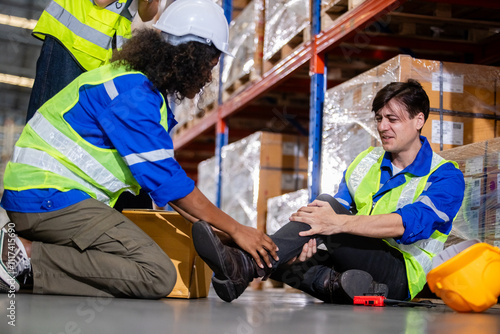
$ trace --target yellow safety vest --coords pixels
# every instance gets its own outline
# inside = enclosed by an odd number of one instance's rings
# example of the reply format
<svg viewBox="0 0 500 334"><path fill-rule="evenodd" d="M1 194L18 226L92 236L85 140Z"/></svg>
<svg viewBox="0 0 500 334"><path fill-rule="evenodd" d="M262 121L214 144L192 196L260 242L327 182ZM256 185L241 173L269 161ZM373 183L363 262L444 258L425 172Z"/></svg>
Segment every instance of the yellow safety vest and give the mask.
<svg viewBox="0 0 500 334"><path fill-rule="evenodd" d="M387 214L395 211L409 204L414 203L425 189L429 176L444 163L451 162L457 167L455 162L445 160L433 152L431 167L428 175L417 177L409 173L405 173L406 182L384 194L377 202L373 204L373 196L380 190L381 166L385 151L380 147L371 147L359 155L347 169L345 177L349 192L356 205L357 215L368 215ZM421 240L407 245L397 243L393 238L383 239L388 245L399 250L403 255L405 262L410 293L412 298L421 291L426 282L426 274L432 269L432 258L443 249L448 235L435 230L429 239Z"/></svg>
<svg viewBox="0 0 500 334"><path fill-rule="evenodd" d="M53 0L45 9L33 31L33 35L44 41L46 34L58 39L68 50L85 70L92 70L109 62L112 54L113 38L116 38L116 48L120 49L125 42L132 37L131 22L136 13L131 13L130 6L132 0L119 0L112 3L104 9L94 4L93 0Z"/></svg>
<svg viewBox="0 0 500 334"><path fill-rule="evenodd" d="M63 116L74 107L78 101L81 87L87 85L103 85L111 101L119 95L113 80L118 77L133 74L143 74L139 72L128 71L123 67L116 67L109 64L92 71L86 72L81 75L41 107L25 127L15 146L12 159L7 165L4 177L4 188L8 190L19 191L31 189L57 189L63 192L74 189L78 189L85 192L94 198L109 205L113 206L121 193L127 191L138 194L140 186L132 175L129 166L151 159L159 160L174 156L173 150L160 150L128 155L123 157L114 149L100 148L88 142L72 129ZM168 133L168 114L165 101L162 96L163 102L160 110L161 116L160 123Z"/></svg>

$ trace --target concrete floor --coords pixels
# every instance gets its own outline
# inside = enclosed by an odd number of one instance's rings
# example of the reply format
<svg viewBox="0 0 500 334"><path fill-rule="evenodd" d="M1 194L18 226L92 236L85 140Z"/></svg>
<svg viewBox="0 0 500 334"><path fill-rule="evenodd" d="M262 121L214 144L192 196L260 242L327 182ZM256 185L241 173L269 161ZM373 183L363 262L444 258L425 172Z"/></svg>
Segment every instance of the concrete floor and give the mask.
<svg viewBox="0 0 500 334"><path fill-rule="evenodd" d="M194 300L166 299L152 301L146 300L112 299L64 296L37 295L18 293L12 298L4 294L0 295L0 334L18 333L23 334L60 334L115 333L120 334L177 333L216 334L297 333L351 333L355 334L374 333L388 333L421 334L425 333L448 334L487 334L500 333L500 309L494 307L481 314L458 314L443 304L433 308L383 307L376 307L333 305L324 304L304 294L286 292L282 289L273 289L258 291L248 289L240 298L230 303L223 302L211 290L208 298ZM15 303L15 327L9 326L8 307L13 299Z"/></svg>

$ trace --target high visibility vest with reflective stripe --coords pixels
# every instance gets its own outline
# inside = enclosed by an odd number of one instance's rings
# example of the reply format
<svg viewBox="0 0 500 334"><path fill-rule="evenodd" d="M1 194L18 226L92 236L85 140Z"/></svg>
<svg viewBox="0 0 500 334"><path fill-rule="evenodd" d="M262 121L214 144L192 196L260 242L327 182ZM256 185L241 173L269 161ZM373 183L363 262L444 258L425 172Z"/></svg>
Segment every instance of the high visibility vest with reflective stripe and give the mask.
<svg viewBox="0 0 500 334"><path fill-rule="evenodd" d="M116 47L120 49L124 42L132 37L131 22L135 13L131 13L129 6L133 0L120 0L112 3L104 9L94 4L92 0L53 0L45 9L33 31L34 36L43 40L47 34L56 38L66 47L85 70L92 70L108 62L112 56L113 39L116 34Z"/></svg>
<svg viewBox="0 0 500 334"><path fill-rule="evenodd" d="M115 78L132 74L144 75L139 72L126 71L123 67L115 68L111 65L106 65L95 70L84 73L54 97L42 106L26 126L15 146L13 157L7 166L4 176L4 185L5 189L16 191L53 188L64 192L73 189L78 189L87 193L93 198L112 206L123 191L129 191L137 194L141 188L130 171L129 166L146 161L156 161L173 157L173 149L161 149L122 157L115 149L100 148L88 142L75 132L65 120L64 115L74 107L79 98L80 87L87 85L96 85L103 84L109 96L112 100L119 94L114 83ZM168 133L168 113L164 98L162 108L157 112L161 113L161 124Z"/></svg>
<svg viewBox="0 0 500 334"><path fill-rule="evenodd" d="M446 221L456 217L448 217L434 206L429 198L421 195L423 191L429 187L428 180L429 176L443 164L449 162L433 152L430 172L422 177L415 177L409 173L405 173L405 183L387 192L374 204L373 197L380 188L381 168L380 170L385 151L380 147L371 147L359 155L348 168L346 172L346 182L351 196L354 200L359 215L371 215L392 213L408 204L420 201L432 208L436 214ZM422 289L426 282L426 274L432 269L432 258L443 249L448 235L436 230L429 239L421 240L407 245L397 243L393 238L383 239L386 243L400 251L404 255L411 299ZM456 162L451 162L456 166Z"/></svg>

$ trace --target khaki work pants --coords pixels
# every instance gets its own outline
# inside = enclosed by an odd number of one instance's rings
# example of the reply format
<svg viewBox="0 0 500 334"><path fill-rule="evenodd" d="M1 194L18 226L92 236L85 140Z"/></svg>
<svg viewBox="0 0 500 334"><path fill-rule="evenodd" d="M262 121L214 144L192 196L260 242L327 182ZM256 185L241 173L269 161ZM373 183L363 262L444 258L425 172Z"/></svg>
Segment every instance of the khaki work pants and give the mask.
<svg viewBox="0 0 500 334"><path fill-rule="evenodd" d="M165 296L172 290L176 280L176 270L171 260L153 240L130 220L114 209L94 199L88 199L74 205L53 212L31 213L8 212L9 219L15 223L17 232L20 236L32 241L31 263L33 274L33 292L39 294L52 294L94 296L108 296L138 298L160 298Z"/></svg>

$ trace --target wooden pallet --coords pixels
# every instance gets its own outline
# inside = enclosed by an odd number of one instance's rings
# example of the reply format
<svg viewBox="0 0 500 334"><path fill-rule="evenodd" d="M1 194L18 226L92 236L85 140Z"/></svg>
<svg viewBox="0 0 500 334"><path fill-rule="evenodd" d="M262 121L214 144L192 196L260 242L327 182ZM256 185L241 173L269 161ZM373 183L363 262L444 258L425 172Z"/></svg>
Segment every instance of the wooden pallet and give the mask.
<svg viewBox="0 0 500 334"><path fill-rule="evenodd" d="M311 27L308 26L299 32L287 43L270 58L263 61L263 71L264 73L268 71L284 59L291 54L298 48L306 42L311 40L311 30L310 32Z"/></svg>
<svg viewBox="0 0 500 334"><path fill-rule="evenodd" d="M253 69L249 73L244 75L237 79L223 91L223 102L225 102L233 96L238 94L244 90L249 86L255 82L261 79L261 76L257 74L257 70Z"/></svg>
<svg viewBox="0 0 500 334"><path fill-rule="evenodd" d="M213 101L208 105L204 108L196 111L193 118L189 120L182 123L177 124L172 135L173 139L179 136L193 128L197 124L202 121L212 113L216 112L218 106L217 101Z"/></svg>
<svg viewBox="0 0 500 334"><path fill-rule="evenodd" d="M332 0L321 6L321 30L324 31L328 30L334 24L338 17L339 17L348 11L355 8L367 0Z"/></svg>
<svg viewBox="0 0 500 334"><path fill-rule="evenodd" d="M324 31L328 30L341 15L348 11L348 0L333 0L322 6L321 11L321 30Z"/></svg>

